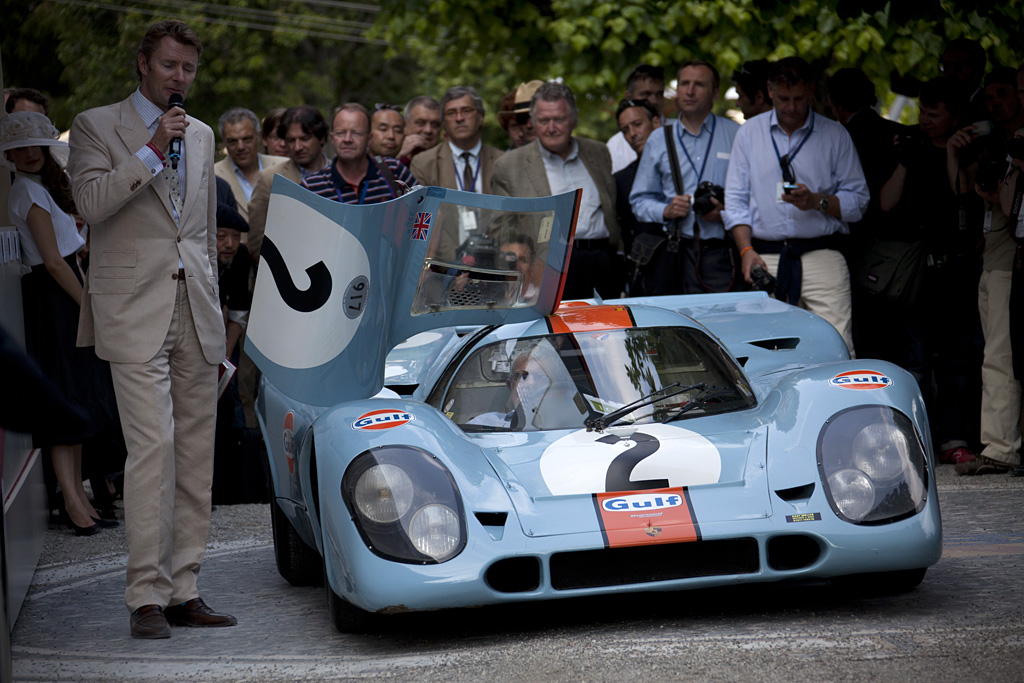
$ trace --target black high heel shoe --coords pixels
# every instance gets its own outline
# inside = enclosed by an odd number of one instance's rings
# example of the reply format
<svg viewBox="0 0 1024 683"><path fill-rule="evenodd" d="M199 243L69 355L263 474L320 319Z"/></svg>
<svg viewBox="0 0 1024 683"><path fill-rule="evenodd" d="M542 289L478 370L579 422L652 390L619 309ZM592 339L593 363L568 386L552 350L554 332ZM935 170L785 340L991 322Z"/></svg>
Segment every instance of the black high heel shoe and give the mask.
<svg viewBox="0 0 1024 683"><path fill-rule="evenodd" d="M101 528L95 524L93 524L87 527L79 527L72 522L69 522L69 526L74 530L76 536L82 537L83 536L91 536L101 532Z"/></svg>
<svg viewBox="0 0 1024 683"><path fill-rule="evenodd" d="M113 528L119 526L119 522L115 519L105 519L101 518L91 517L94 523L94 525L102 529L106 529Z"/></svg>
<svg viewBox="0 0 1024 683"><path fill-rule="evenodd" d="M89 526L83 527L77 526L70 518L66 511L67 510L62 510L60 516L61 520L66 526L74 531L76 536L80 537L87 536L91 536L101 532L102 528L95 523Z"/></svg>

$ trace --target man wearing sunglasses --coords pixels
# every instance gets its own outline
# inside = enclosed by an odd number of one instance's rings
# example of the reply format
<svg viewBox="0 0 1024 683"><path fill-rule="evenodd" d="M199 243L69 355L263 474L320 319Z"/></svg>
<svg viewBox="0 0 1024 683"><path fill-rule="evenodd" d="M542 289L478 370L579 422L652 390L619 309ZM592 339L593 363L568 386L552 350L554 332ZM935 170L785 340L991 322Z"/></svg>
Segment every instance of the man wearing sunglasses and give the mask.
<svg viewBox="0 0 1024 683"><path fill-rule="evenodd" d="M751 272L756 265L778 277L777 297L807 309L834 324L852 353L850 277L841 251L843 236L850 234L848 223L861 220L869 200L869 191L854 144L842 125L811 111L815 84L808 62L792 56L773 63L768 83L775 110L746 122L736 135L727 177L723 216L726 228L731 231L741 258L741 272L747 282L752 282Z"/></svg>

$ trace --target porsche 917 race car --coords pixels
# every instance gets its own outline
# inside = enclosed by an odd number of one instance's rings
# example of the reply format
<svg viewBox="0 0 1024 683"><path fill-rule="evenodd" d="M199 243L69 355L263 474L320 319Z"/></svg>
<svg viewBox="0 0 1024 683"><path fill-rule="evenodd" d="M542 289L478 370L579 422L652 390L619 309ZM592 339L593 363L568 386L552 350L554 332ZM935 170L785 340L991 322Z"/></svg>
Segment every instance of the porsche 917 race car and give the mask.
<svg viewBox="0 0 1024 683"><path fill-rule="evenodd" d="M941 528L927 415L916 382L900 368L881 361L851 360L840 335L823 319L757 292L561 303L560 292L579 204L578 193L539 199L510 199L423 187L393 202L369 207L339 206L277 178L246 348L265 374L257 407L270 458L273 531L278 571L295 586L324 582L333 623L343 632L364 629L372 615L636 591L660 591L746 583L867 577L893 590L913 588L941 555Z"/></svg>

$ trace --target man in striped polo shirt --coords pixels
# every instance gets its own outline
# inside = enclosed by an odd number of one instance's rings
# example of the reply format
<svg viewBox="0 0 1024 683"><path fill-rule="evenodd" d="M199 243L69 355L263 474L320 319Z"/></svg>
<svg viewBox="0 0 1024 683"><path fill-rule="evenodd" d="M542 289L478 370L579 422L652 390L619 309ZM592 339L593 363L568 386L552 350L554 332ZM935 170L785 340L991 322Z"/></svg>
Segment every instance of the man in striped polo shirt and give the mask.
<svg viewBox="0 0 1024 683"><path fill-rule="evenodd" d="M336 152L334 163L307 177L302 183L304 187L320 195L342 203L357 204L370 204L384 202L399 197L417 182L407 168L394 157L371 157L368 153L370 126L370 117L366 108L357 103L347 103L338 108L333 117L330 136Z"/></svg>

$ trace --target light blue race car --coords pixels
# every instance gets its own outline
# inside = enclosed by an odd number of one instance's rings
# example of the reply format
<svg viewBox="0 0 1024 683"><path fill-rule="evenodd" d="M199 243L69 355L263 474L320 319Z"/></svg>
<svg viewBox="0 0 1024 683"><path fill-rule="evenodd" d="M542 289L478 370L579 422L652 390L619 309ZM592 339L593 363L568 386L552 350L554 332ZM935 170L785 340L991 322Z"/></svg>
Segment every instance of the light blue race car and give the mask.
<svg viewBox="0 0 1024 683"><path fill-rule="evenodd" d="M509 199L424 187L387 204L365 207L338 205L276 179L246 347L265 374L257 408L270 457L274 543L279 572L295 586L325 582L331 616L339 631L361 631L381 614L635 591L658 591L798 579L864 582L889 590L912 589L941 555L941 528L927 415L914 378L894 365L850 358L840 335L824 320L758 292L559 303L579 200L578 193L539 199Z"/></svg>

